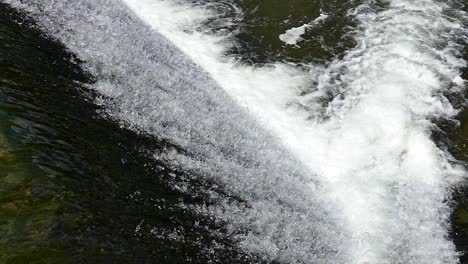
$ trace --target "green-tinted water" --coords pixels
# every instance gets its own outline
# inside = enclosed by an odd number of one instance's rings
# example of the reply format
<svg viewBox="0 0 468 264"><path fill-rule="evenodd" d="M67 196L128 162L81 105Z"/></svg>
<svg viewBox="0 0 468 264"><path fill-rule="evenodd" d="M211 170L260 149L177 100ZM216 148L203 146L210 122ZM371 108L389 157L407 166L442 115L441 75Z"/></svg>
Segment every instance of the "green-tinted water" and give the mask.
<svg viewBox="0 0 468 264"><path fill-rule="evenodd" d="M355 25L353 20L346 14L350 8L354 7L359 4L341 0L335 1L303 0L286 1L276 0L257 1L253 0L225 0L221 2L210 0L204 0L203 2L214 2L216 7L222 10L215 10L224 15L207 21L207 25L215 32L229 30L235 38L236 45L229 51L229 55L239 58L244 62L254 64L285 60L298 63L321 62L326 62L340 55L355 44L350 31ZM279 36L294 27L299 27L310 22L319 17L322 13L328 15L327 19L323 22L306 31L298 45L287 45L280 40ZM234 19L235 23L228 26L224 23L219 23L223 18ZM238 12L237 8L243 10L242 15L236 19ZM194 1L195 4L200 4L200 1Z"/></svg>

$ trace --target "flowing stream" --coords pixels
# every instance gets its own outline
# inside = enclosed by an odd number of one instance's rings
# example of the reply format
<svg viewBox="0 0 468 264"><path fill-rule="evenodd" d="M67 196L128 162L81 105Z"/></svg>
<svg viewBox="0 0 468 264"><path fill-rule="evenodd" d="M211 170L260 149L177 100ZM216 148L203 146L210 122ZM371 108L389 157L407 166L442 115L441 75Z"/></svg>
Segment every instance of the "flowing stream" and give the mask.
<svg viewBox="0 0 468 264"><path fill-rule="evenodd" d="M459 263L460 254L451 237L450 219L453 209L453 189L463 184L467 169L452 156L444 142L436 137L441 122L457 126L457 118L464 105L454 103L455 98L464 98L465 81L461 73L466 66L463 54L468 36L468 18L462 1L446 0L331 1L315 4L316 14L274 35L276 44L287 48L293 56L273 57L263 61L247 60L242 55L242 20L249 16L248 1L112 0L0 0L27 16L41 32L60 43L79 60L81 69L91 76L92 82L81 84L97 95L90 99L103 110L99 114L124 128L165 143L164 147L145 145L145 153L153 160L167 164L171 169L184 172L189 180L206 181L203 193L213 202L181 205L186 209L221 224L220 236L229 239L239 251L268 263L333 263L360 264ZM319 53L311 50L300 56L295 53L309 39L313 39ZM183 193L190 192L190 184L178 182L172 186ZM325 30L340 35L330 45ZM283 34L299 29L300 31L285 42ZM337 20L346 21L347 25L340 28ZM262 50L274 49L273 43Z"/></svg>

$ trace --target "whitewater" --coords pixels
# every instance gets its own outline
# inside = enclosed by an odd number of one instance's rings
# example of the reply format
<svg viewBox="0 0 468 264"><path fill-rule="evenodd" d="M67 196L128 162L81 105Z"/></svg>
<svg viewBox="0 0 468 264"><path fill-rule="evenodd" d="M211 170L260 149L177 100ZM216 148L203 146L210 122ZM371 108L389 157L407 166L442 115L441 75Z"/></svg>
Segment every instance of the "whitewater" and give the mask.
<svg viewBox="0 0 468 264"><path fill-rule="evenodd" d="M171 149L153 156L179 168L216 181L230 194L239 198L240 202L214 194L219 204L203 208L190 208L224 221L230 237L242 251L262 256L265 262L378 264L395 263L458 263L459 254L449 237L450 189L464 180L466 172L449 154L432 140L431 135L438 120L455 118L459 111L450 104L447 94L463 94L465 83L460 72L467 65L461 56L467 35L466 27L467 17L458 1L410 0L364 1L347 12L358 23L352 33L357 45L326 65L297 65L281 61L260 66L242 64L224 54L234 40L226 33L207 33L201 25L208 19L217 16L215 8L176 1L152 0L95 1L39 0L1 0L31 16L48 35L58 40L85 62L83 67L97 79L90 87L103 95L95 101L106 108L107 114L125 127L169 141L186 152Z"/></svg>

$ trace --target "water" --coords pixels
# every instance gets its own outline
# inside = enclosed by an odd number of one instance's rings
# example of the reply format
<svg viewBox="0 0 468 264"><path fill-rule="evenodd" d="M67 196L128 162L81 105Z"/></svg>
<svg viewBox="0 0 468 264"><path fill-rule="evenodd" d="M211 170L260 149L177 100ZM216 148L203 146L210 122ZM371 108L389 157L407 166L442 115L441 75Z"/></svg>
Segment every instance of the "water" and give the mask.
<svg viewBox="0 0 468 264"><path fill-rule="evenodd" d="M0 208L1 238L0 263L143 263L163 260L168 263L202 263L227 261L237 263L249 263L252 258L236 251L227 239L218 235L223 227L219 224L192 211L187 210L185 206L211 203L206 191L208 184L201 181L191 181L181 172L170 169L167 165L150 158L147 151L168 148L172 145L121 128L98 113L103 111L90 100L96 96L84 86L91 79L77 66L78 60L64 51L64 47L43 37L27 22L5 5L1 5L0 27L2 38L0 47L1 61L1 122L2 126ZM186 184L187 188L185 192L172 187ZM211 192L217 191L212 185L208 185ZM22 21L20 26L13 21Z"/></svg>
<svg viewBox="0 0 468 264"><path fill-rule="evenodd" d="M464 208L462 187L466 169L454 158L464 159L463 143L467 130L456 129L458 110L464 106L463 55L466 16L459 2L420 1L342 2L319 3L295 1L276 12L274 0L258 4L248 1L197 2L171 1L18 1L5 1L30 17L41 30L57 40L80 61L78 69L84 71L88 77L72 83L79 102L87 102L90 115L100 120L126 136L114 156L128 158L106 161L105 177L93 177L95 181L118 186L110 189L106 204L92 207L100 214L114 220L110 212L99 212L115 201L117 210L124 217L135 212L130 205L117 199L130 186L145 184L143 197L151 200L167 190L174 191L179 199L171 205L183 211L182 220L162 244L163 252L152 252L158 240L166 234L157 218L130 217L128 221L119 221L124 231L138 242L123 243L115 233L116 228L105 228L105 220L94 226L103 233L91 232L100 247L105 234L112 234L118 246L108 245L100 254L111 258L121 249L129 261L132 253L144 258L169 260L172 240L183 261L311 263L457 263L463 246ZM134 170L115 178L112 164L122 163L125 168L129 162L136 168L147 168L148 164L167 169L143 173L140 179L134 179ZM296 45L285 45L279 35L305 24L314 25L306 30ZM460 203L453 216L455 230L451 233L452 194ZM184 238L201 233L209 242L206 246L198 240ZM142 193L141 187L126 194L132 201ZM151 175L158 175L158 184L150 186ZM314 23L321 13L329 15L320 23ZM101 191L83 187L79 189L94 194ZM143 253L130 247L141 242ZM204 231L186 231L201 224ZM50 176L50 169L34 160ZM65 156L76 151L67 150L56 156ZM170 210L162 210L164 215L178 215ZM61 166L80 172L74 165ZM103 166L98 162L83 168ZM84 124L95 124L95 120L85 120ZM142 138L137 147L131 141ZM144 211L155 213L144 204ZM79 229L90 225L79 222ZM89 202L102 199L90 196ZM98 146L102 143L98 138L93 145ZM81 136L84 143L91 136ZM449 133L440 132L439 126Z"/></svg>

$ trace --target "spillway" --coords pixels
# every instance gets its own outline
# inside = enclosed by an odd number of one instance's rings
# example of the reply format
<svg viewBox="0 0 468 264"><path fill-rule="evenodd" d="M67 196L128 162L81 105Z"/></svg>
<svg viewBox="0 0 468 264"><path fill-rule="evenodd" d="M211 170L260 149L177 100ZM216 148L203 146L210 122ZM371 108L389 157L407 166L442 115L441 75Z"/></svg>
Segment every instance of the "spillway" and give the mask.
<svg viewBox="0 0 468 264"><path fill-rule="evenodd" d="M272 62L265 65L247 65L225 55L233 40L226 33L210 34L200 29L202 22L216 15L215 10L181 1L143 0L102 1L82 0L37 0L33 1L1 0L29 15L47 35L60 41L83 62L83 68L97 80L89 87L101 95L95 102L104 106L108 115L123 126L167 141L178 147L153 155L157 159L220 185L234 200L215 194L218 204L202 208L191 208L224 222L232 238L243 251L262 256L266 262L295 263L354 263L358 264L429 263L458 263L458 253L449 237L450 189L464 179L466 171L456 163L449 153L439 147L431 136L438 120L451 120L458 112L446 97L449 93L462 94L465 83L460 72L466 65L462 53L466 39L466 15L457 1L411 0L362 1L347 12L357 23L350 31L357 45L325 65Z"/></svg>

